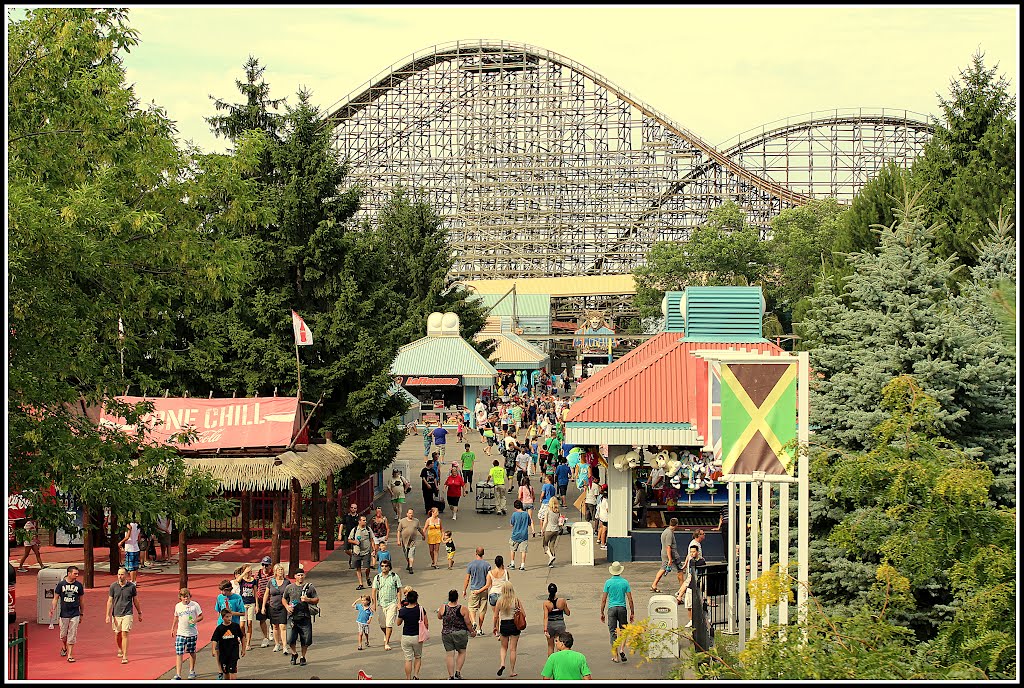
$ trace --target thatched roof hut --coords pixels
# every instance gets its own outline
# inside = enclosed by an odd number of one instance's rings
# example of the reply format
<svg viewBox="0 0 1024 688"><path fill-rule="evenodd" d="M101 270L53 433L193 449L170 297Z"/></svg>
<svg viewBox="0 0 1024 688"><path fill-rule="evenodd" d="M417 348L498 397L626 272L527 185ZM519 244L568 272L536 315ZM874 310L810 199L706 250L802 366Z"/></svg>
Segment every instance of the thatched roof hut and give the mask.
<svg viewBox="0 0 1024 688"><path fill-rule="evenodd" d="M208 469L224 490L275 490L286 491L290 489L292 478L296 478L302 488L326 478L356 461L355 455L345 447L329 440L323 443L309 443L304 451L290 450L277 455L224 458L200 457L185 457L186 465Z"/></svg>

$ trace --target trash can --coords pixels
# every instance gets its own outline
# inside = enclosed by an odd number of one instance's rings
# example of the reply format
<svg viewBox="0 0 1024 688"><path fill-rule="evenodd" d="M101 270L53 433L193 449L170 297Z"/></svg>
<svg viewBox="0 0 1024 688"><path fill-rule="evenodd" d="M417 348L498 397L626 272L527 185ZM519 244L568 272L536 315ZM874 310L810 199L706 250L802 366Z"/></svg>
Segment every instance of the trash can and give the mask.
<svg viewBox="0 0 1024 688"><path fill-rule="evenodd" d="M657 641L651 643L648 652L648 659L679 657L679 640L675 630L678 626L678 605L673 595L657 594L651 596L648 603L648 616L651 622L651 629L665 629L672 632L666 634L659 632Z"/></svg>
<svg viewBox="0 0 1024 688"><path fill-rule="evenodd" d="M54 595L54 588L57 584L66 574L65 568L47 568L39 571L37 575L37 624L50 624L50 611ZM59 606L54 615L55 620L59 615Z"/></svg>
<svg viewBox="0 0 1024 688"><path fill-rule="evenodd" d="M572 524L571 529L571 543L572 565L581 565L594 566L594 533L592 524L587 521L579 521Z"/></svg>

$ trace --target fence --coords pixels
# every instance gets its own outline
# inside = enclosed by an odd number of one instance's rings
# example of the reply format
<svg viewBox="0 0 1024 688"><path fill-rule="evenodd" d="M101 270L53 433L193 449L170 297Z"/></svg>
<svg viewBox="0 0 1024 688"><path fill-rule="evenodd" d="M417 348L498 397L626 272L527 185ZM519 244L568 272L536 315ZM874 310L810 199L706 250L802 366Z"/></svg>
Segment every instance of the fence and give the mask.
<svg viewBox="0 0 1024 688"><path fill-rule="evenodd" d="M8 654L8 680L28 680L28 674L27 622L20 622L15 631L11 631L11 625L9 625Z"/></svg>
<svg viewBox="0 0 1024 688"><path fill-rule="evenodd" d="M249 493L250 505L250 529L252 537L259 539L270 539L273 527L273 503L276 498L281 501L283 528L289 532L292 522L290 494L277 491L258 491ZM338 490L336 496L335 517L347 510L347 504L354 502L358 505L360 514L372 509L379 473L367 477L352 486ZM237 537L241 534L241 510L239 506L229 518L209 522L207 535ZM304 496L301 501L301 511L300 534L304 535L309 532L313 510L311 500ZM317 502L317 510L322 540L327 539L325 528L329 504L327 495L321 494ZM223 497L241 502L242 492L225 492Z"/></svg>
<svg viewBox="0 0 1024 688"><path fill-rule="evenodd" d="M724 629L727 625L727 606L726 602L727 582L727 564L709 564L696 566L696 576L698 584L703 592L704 599L708 607L706 613L710 619L712 627L719 626Z"/></svg>

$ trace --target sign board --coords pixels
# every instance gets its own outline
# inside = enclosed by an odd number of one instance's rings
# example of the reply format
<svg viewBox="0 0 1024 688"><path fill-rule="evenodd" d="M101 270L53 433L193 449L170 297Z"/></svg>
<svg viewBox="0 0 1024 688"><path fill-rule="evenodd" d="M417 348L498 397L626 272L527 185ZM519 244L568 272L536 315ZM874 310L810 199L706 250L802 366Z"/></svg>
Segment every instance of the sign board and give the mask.
<svg viewBox="0 0 1024 688"><path fill-rule="evenodd" d="M441 410L445 408L445 400L438 400L436 399L432 401L432 408L435 410Z"/></svg>
<svg viewBox="0 0 1024 688"><path fill-rule="evenodd" d="M151 438L157 443L172 444L190 450L206 450L222 448L267 447L282 447L290 444L299 424L298 399L290 397L223 398L164 398L116 397L120 401L129 405L150 400L154 405L154 412L142 418L143 423L150 428ZM99 426L118 429L133 435L136 429L124 419L110 414L104 410L100 418ZM174 442L170 438L188 428L194 428L198 433L197 440L187 445Z"/></svg>
<svg viewBox="0 0 1024 688"><path fill-rule="evenodd" d="M414 386L427 387L462 386L462 376L417 376L409 375L407 376L395 376L394 381L399 385L405 387L416 387Z"/></svg>
<svg viewBox="0 0 1024 688"><path fill-rule="evenodd" d="M422 416L422 421L424 424L428 423L432 424L436 424L438 422L439 416L437 413L424 413Z"/></svg>

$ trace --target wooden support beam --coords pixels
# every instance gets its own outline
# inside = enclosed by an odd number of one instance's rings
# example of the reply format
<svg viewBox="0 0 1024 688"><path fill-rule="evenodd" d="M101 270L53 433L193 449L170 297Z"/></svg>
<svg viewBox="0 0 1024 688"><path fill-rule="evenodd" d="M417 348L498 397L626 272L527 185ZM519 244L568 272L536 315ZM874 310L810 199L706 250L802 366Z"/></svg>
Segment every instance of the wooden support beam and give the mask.
<svg viewBox="0 0 1024 688"><path fill-rule="evenodd" d="M188 559L187 538L185 528L179 528L178 535L178 568L179 578L178 585L179 589L188 587Z"/></svg>
<svg viewBox="0 0 1024 688"><path fill-rule="evenodd" d="M251 532L251 492L244 489L241 493L241 506L240 511L241 529L242 547L246 549L250 548Z"/></svg>
<svg viewBox="0 0 1024 688"><path fill-rule="evenodd" d="M334 487L334 474L329 474L326 479L327 516L326 517L326 549L332 552L335 548L335 542L336 520L337 510L336 495Z"/></svg>
<svg viewBox="0 0 1024 688"><path fill-rule="evenodd" d="M108 559L109 571L111 575L116 575L120 562L120 551L118 545L120 539L117 525L118 521L116 512L111 508L109 528L109 534L108 545L109 557Z"/></svg>
<svg viewBox="0 0 1024 688"><path fill-rule="evenodd" d="M319 481L312 483L311 490L311 525L310 529L311 545L311 560L314 562L320 562L320 539L319 524L320 486Z"/></svg>
<svg viewBox="0 0 1024 688"><path fill-rule="evenodd" d="M91 516L89 506L83 503L82 508L82 519L84 554L84 567L83 584L86 589L95 587L94 582L94 568L95 564L94 549L94 539L91 526Z"/></svg>
<svg viewBox="0 0 1024 688"><path fill-rule="evenodd" d="M273 519L271 543L271 557L275 565L281 561L281 537L283 516L282 513L282 494L278 492L274 492L272 497L273 511Z"/></svg>
<svg viewBox="0 0 1024 688"><path fill-rule="evenodd" d="M289 561L288 576L293 578L299 568L299 547L301 523L301 508L300 504L301 496L301 487L297 478L291 478L291 526L289 542Z"/></svg>

